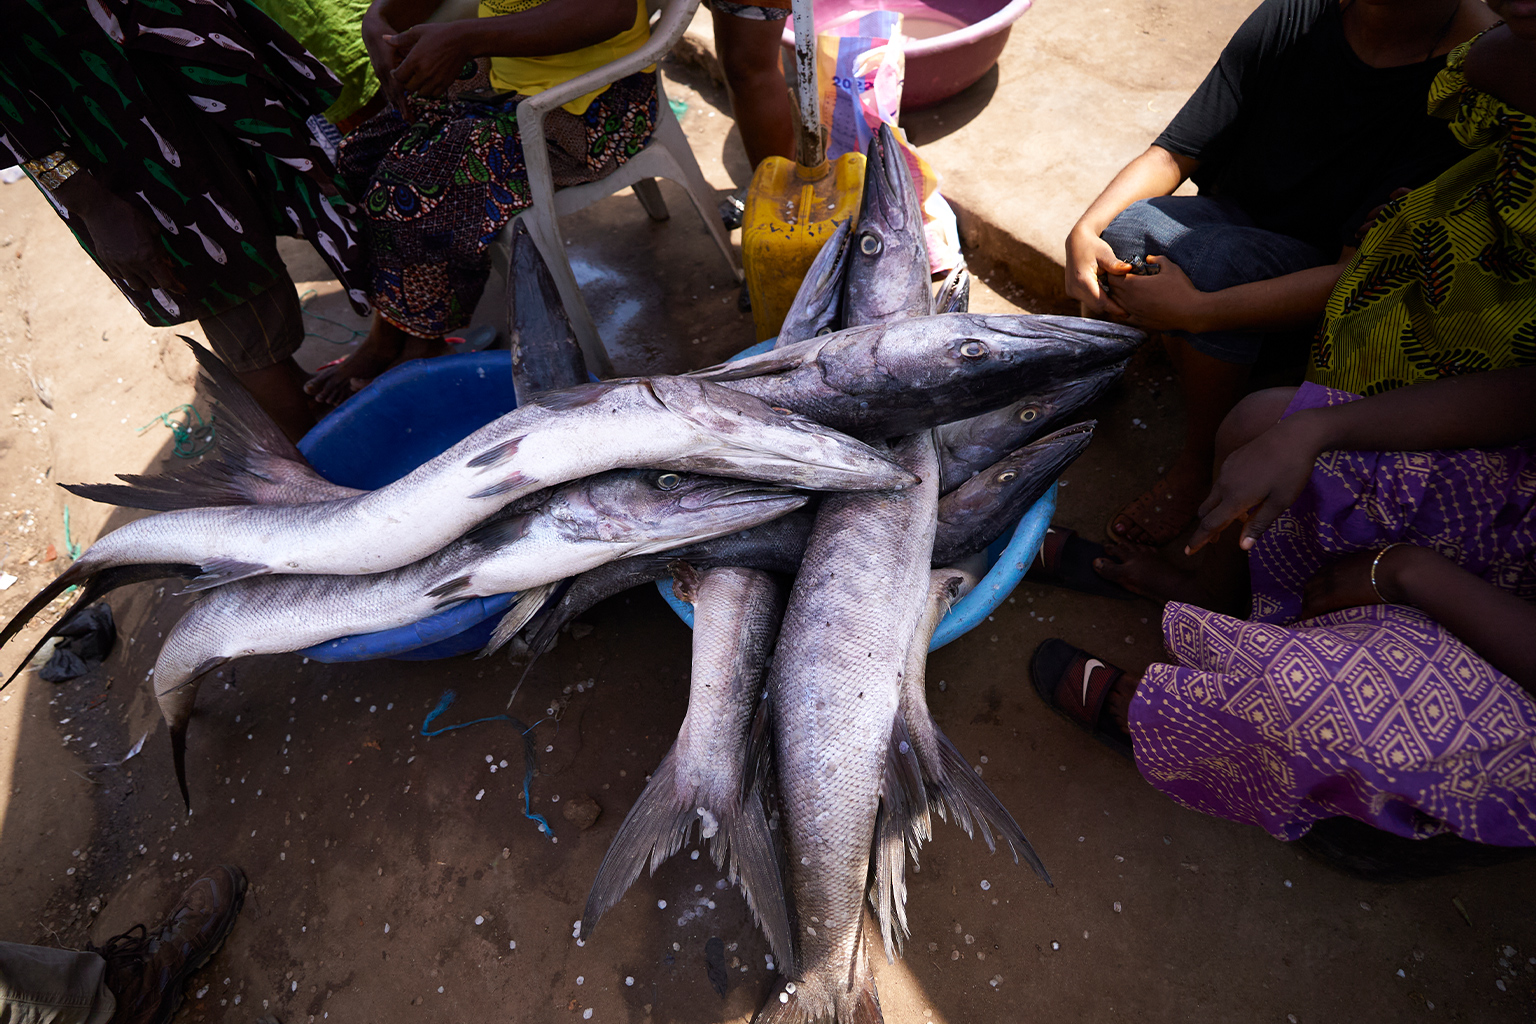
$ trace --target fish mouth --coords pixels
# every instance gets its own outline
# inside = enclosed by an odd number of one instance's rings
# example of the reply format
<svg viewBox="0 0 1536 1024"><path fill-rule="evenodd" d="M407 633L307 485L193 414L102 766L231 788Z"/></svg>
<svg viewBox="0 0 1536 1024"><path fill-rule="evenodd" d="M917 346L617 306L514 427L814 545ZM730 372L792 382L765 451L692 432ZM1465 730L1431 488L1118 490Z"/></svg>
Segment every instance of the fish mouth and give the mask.
<svg viewBox="0 0 1536 1024"><path fill-rule="evenodd" d="M729 493L717 495L718 499L684 509L693 515L677 515L667 527L658 529L657 533L633 548L629 554L637 555L669 550L712 539L756 526L796 510L810 500L806 494L779 489L757 488L754 496L749 486Z"/></svg>
<svg viewBox="0 0 1536 1024"><path fill-rule="evenodd" d="M806 495L789 489L750 481L730 481L717 484L702 486L678 497L678 508L688 511L697 511L715 508L769 503L781 500L787 510L803 505L808 499Z"/></svg>
<svg viewBox="0 0 1536 1024"><path fill-rule="evenodd" d="M1092 340L1135 348L1146 340L1146 334L1137 328L1108 321L1079 317L1045 314L1029 315L1024 335L1037 338L1042 336L1081 343ZM1019 333L1016 323L1012 328L1003 325L1007 318L986 317L987 322L997 318L1000 323L987 325L997 327L1007 333Z"/></svg>
<svg viewBox="0 0 1536 1024"><path fill-rule="evenodd" d="M1039 447L1062 442L1073 442L1090 440L1097 426L1097 420L1086 420L1063 428L1036 440L1032 442L1031 447Z"/></svg>

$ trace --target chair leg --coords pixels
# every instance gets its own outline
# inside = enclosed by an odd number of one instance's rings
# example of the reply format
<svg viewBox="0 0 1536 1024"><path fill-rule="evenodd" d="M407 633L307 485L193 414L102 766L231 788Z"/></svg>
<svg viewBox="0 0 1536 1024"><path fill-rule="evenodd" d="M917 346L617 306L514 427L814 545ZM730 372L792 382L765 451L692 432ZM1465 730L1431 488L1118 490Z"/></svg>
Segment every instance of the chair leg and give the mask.
<svg viewBox="0 0 1536 1024"><path fill-rule="evenodd" d="M601 379L611 378L617 374L596 328L570 266L566 250L559 237L558 229L537 206L520 213L519 217L526 218L530 235L548 267L590 371Z"/></svg>
<svg viewBox="0 0 1536 1024"><path fill-rule="evenodd" d="M635 182L632 187L637 198L651 220L660 222L669 219L670 215L656 179L652 178L646 178Z"/></svg>
<svg viewBox="0 0 1536 1024"><path fill-rule="evenodd" d="M680 172L679 184L684 187L738 283L744 281L744 277L718 212L715 194L704 178L684 132L669 109L665 109L659 118L653 135L661 144Z"/></svg>

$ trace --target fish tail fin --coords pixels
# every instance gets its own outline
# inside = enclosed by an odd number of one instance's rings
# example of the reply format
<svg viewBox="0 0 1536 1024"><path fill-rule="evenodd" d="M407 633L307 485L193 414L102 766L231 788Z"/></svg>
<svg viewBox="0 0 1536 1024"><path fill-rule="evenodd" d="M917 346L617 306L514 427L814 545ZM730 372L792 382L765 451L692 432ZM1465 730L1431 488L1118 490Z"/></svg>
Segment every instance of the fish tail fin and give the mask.
<svg viewBox="0 0 1536 1024"><path fill-rule="evenodd" d="M889 741L871 859L871 881L869 900L879 925L888 961L893 962L909 932L905 909L906 891L904 868L907 849L911 848L915 864L917 848L931 836L931 814L917 751L903 718L897 715Z"/></svg>
<svg viewBox="0 0 1536 1024"><path fill-rule="evenodd" d="M589 936L600 916L614 906L648 863L652 873L684 846L695 823L701 823L701 835L711 840L711 855L730 880L739 886L779 963L792 963L792 932L778 862L760 792L754 790L746 801L709 807L699 805L694 794L682 792L673 753L669 752L624 820L607 853L595 879L582 918L582 938Z"/></svg>
<svg viewBox="0 0 1536 1024"><path fill-rule="evenodd" d="M846 979L839 977L835 991L828 991L828 985L821 979L806 981L782 980L771 992L766 1002L753 1018L752 1024L811 1024L830 1020L838 1024L884 1024L874 977L869 961L867 941L862 927L858 933L852 964Z"/></svg>
<svg viewBox="0 0 1536 1024"><path fill-rule="evenodd" d="M600 866L584 909L581 922L581 938L589 938L602 914L618 902L649 861L652 873L683 846L689 830L699 818L691 802L685 807L678 796L675 763L670 750L657 768L621 825Z"/></svg>
<svg viewBox="0 0 1536 1024"><path fill-rule="evenodd" d="M561 581L522 590L496 626L488 643L475 657L482 658L494 653L512 639L546 603L559 586Z"/></svg>
<svg viewBox="0 0 1536 1024"><path fill-rule="evenodd" d="M32 660L47 641L60 634L74 619L76 615L115 589L126 585L174 576L190 578L199 572L198 566L164 563L149 563L110 567L90 576L81 584L79 595L69 608L39 639L8 678L0 686L0 690L9 685ZM5 634L5 640L14 635L12 631Z"/></svg>
<svg viewBox="0 0 1536 1024"><path fill-rule="evenodd" d="M90 565L83 559L74 563L32 598L0 631L0 645L7 643L33 618L71 586L81 583L90 577L97 568Z"/></svg>
<svg viewBox="0 0 1536 1024"><path fill-rule="evenodd" d="M318 474L250 394L233 370L209 349L182 335L200 365L205 392L218 411L218 448L214 454L195 465L152 476L119 474L122 483L62 485L72 494L101 503L158 511L169 511L199 507L263 504L281 500L330 500L357 492L331 484Z"/></svg>
<svg viewBox="0 0 1536 1024"><path fill-rule="evenodd" d="M174 771L180 792L183 798L185 808L189 814L191 810L189 790L186 778L185 764L186 736L187 723L183 721L179 726L171 726L170 733Z"/></svg>
<svg viewBox="0 0 1536 1024"><path fill-rule="evenodd" d="M186 737L201 681L206 674L230 659L221 656L206 659L180 681L162 689L162 679L175 675L174 666L166 664L166 654L178 650L179 636L174 630L167 640L156 666L156 700L170 733L173 761L177 782L187 810L191 811L190 798L185 769Z"/></svg>
<svg viewBox="0 0 1536 1024"><path fill-rule="evenodd" d="M1019 825L953 744L935 725L932 731L937 744L936 758L925 758L924 772L929 798L938 808L941 815L952 814L955 822L969 835L973 835L973 821L980 830L989 848L995 850L992 829L996 829L1010 848L1016 863L1022 858L1048 885L1053 885L1051 878Z"/></svg>

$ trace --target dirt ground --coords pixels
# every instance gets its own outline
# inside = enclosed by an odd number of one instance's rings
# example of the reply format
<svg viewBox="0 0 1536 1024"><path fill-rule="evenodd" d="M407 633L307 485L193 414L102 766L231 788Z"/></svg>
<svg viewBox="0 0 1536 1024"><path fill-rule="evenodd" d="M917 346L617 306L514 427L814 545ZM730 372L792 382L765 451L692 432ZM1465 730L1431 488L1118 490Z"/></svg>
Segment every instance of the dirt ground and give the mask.
<svg viewBox="0 0 1536 1024"><path fill-rule="evenodd" d="M154 919L207 864L239 863L253 883L243 915L225 948L192 984L182 1021L625 1021L688 1024L747 1020L773 984L765 944L709 859L681 855L636 886L583 947L571 935L591 880L613 834L671 740L685 708L689 634L649 587L601 604L534 669L509 713L532 725L531 810L553 823L552 839L523 814L523 741L513 723L494 720L424 739L423 721L449 689L458 699L434 727L502 714L520 667L503 659L325 665L286 655L240 661L204 687L187 756L196 814L183 813L148 677L160 638L186 604L162 587L141 584L111 597L122 640L108 662L83 678L56 687L27 672L0 697L0 938L72 946ZM1161 654L1156 608L1025 585L988 622L930 659L930 701L940 723L1021 822L1055 878L1055 888L943 825L910 882L911 937L904 960L876 966L885 1013L892 1024L988 1021L1529 1021L1536 1018L1536 880L1528 862L1395 887L1356 882L1257 831L1176 808L1110 753L1041 706L1024 675L1037 642L1060 635L1134 670ZM20 579L0 596L6 618L68 563L68 542L83 545L134 515L71 499L54 484L160 470L176 462L159 414L193 402L193 362L170 331L145 327L83 254L34 188L0 186L0 407L11 419L0 431L0 568ZM587 296L621 371L674 371L722 359L753 340L735 288L679 190L663 185L676 217L655 225L623 194L565 222ZM1092 448L1066 476L1058 520L1097 537L1110 511L1152 480L1177 443L1181 404L1167 367L1150 356L1094 411L1102 424ZM670 69L669 86L711 182L722 190L746 175L719 93L697 71ZM315 258L297 243L286 254L314 315L303 359L310 367L335 357L356 326ZM979 284L972 308L1002 312L1032 305L1006 281ZM707 951L715 938L728 983L723 997L710 985ZM41 620L0 657L7 672L42 628ZM147 733L139 756L116 763Z"/></svg>

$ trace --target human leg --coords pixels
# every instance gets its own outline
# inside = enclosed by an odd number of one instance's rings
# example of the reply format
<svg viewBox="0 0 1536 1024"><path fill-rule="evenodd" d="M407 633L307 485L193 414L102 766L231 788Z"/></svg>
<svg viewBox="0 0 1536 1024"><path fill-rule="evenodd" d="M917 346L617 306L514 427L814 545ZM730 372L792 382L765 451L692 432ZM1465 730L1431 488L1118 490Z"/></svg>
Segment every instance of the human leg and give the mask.
<svg viewBox="0 0 1536 1024"><path fill-rule="evenodd" d="M1157 546L1174 539L1192 517L1210 484L1217 429L1246 391L1250 372L1268 335L1257 330L1175 333L1169 335L1169 351L1181 378L1186 407L1185 441L1164 476L1150 490L1125 507L1109 524L1110 539ZM1326 262L1322 253L1303 242L1259 228L1237 207L1206 197L1168 197L1141 201L1126 209L1102 234L1121 259L1152 254L1165 255L1178 265L1200 291L1213 291L1292 273Z"/></svg>
<svg viewBox="0 0 1536 1024"><path fill-rule="evenodd" d="M253 298L222 313L199 321L214 352L229 365L246 388L290 440L298 441L313 425L316 419L304 392L305 375L292 357L304 340L302 315L294 285L285 273L279 282Z"/></svg>
<svg viewBox="0 0 1536 1024"><path fill-rule="evenodd" d="M789 94L781 67L781 35L787 10L715 1L711 6L716 45L732 109L750 165L755 169L768 156L794 157L793 124Z"/></svg>
<svg viewBox="0 0 1536 1024"><path fill-rule="evenodd" d="M95 953L0 942L0 1022L7 1024L108 1024L116 1007L116 998L105 983L106 961Z"/></svg>

